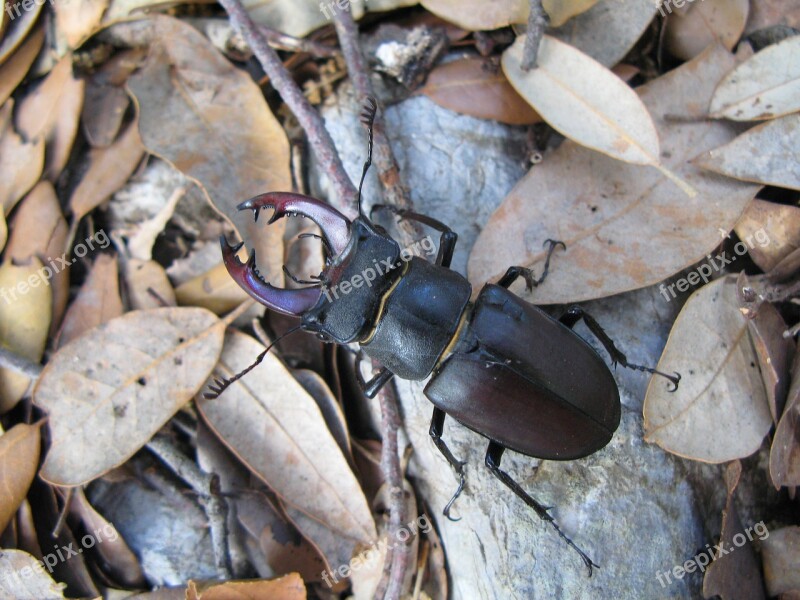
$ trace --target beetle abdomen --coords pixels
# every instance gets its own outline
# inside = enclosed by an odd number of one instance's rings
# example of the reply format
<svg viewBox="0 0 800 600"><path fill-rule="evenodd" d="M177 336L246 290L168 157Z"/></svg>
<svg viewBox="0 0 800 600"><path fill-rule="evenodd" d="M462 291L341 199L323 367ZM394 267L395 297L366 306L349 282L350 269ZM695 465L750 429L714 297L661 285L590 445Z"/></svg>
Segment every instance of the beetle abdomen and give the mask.
<svg viewBox="0 0 800 600"><path fill-rule="evenodd" d="M619 425L620 415L619 393L614 379L604 361L583 339L536 307L522 300L504 288L494 285L486 285L477 299L469 326L459 347L470 351L459 351L450 356L425 389L426 396L437 406L468 427L512 449L530 456L553 460L568 460L589 455L606 445Z"/></svg>

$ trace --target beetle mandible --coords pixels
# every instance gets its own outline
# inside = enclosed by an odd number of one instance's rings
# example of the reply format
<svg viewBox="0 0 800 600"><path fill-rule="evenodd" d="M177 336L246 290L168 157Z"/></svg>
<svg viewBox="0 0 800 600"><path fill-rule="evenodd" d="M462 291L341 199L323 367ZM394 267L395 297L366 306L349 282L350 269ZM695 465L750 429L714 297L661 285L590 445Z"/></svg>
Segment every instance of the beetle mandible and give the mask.
<svg viewBox="0 0 800 600"><path fill-rule="evenodd" d="M221 242L224 263L232 278L252 297L273 311L302 318L298 329L316 334L323 341L341 344L358 343L362 352L383 366L368 383L357 368L358 381L370 399L394 376L415 381L430 378L423 392L434 405L429 435L459 477L458 489L443 511L446 517L465 484L464 463L456 459L442 438L447 415L490 440L485 457L486 466L579 554L591 574L596 564L564 534L546 508L526 492L500 465L506 449L545 460L571 460L587 456L608 445L620 422L621 411L618 387L607 365L587 342L571 330L581 318L617 364L666 377L677 390L680 374L668 375L649 367L629 363L598 323L578 306L571 307L557 320L507 289L521 276L530 290L545 280L553 252L564 243L547 239L548 250L541 277L535 278L532 270L512 265L496 284L486 284L473 302L471 283L449 268L458 235L439 220L410 211L378 205L372 209L389 209L402 219L414 220L441 233L435 264L416 256L403 258L398 243L361 211L361 190L372 159L373 125L378 105L371 97L361 117L369 132L368 152L358 191L358 217L352 221L330 206L308 196L283 192L268 192L240 203L238 210L253 210L256 222L262 209L274 209L269 224L287 215L309 217L319 226L326 255L325 269L312 281L300 281L283 268L289 278L310 286L294 290L272 287L258 272L254 249L245 264L235 256L243 244L231 247L223 235ZM269 347L248 368L230 379L217 380L206 397L213 398L261 362Z"/></svg>

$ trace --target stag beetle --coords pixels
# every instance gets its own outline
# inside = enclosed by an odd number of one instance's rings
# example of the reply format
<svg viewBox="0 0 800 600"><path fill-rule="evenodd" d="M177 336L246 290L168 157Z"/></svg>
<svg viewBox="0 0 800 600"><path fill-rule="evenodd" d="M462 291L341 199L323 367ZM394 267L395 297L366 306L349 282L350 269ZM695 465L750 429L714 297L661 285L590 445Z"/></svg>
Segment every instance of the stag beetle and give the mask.
<svg viewBox="0 0 800 600"><path fill-rule="evenodd" d="M312 281L304 281L284 272L296 282L311 285L300 289L279 289L267 283L258 271L254 250L245 264L236 256L243 243L233 247L221 236L223 261L230 275L249 295L275 312L302 318L300 325L289 331L305 330L328 342L342 344L358 343L362 352L384 367L367 383L357 368L359 382L367 396L372 398L394 376L411 380L430 379L423 391L434 405L429 436L459 477L458 488L444 510L445 517L465 485L464 463L456 459L442 438L446 415L490 439L484 464L579 554L591 574L596 564L562 532L546 507L533 498L499 466L506 449L544 460L570 460L588 456L608 444L619 424L621 411L618 387L606 364L590 345L571 330L581 318L611 356L613 363L667 377L676 389L680 378L629 362L595 320L578 306L570 307L558 321L507 289L522 276L529 291L546 278L552 254L563 243L547 239L548 250L542 275L537 279L529 268L511 266L497 284L486 284L473 302L471 283L449 268L458 236L449 227L429 216L379 205L372 209L389 209L401 218L416 221L441 233L437 257L433 264L419 257L402 257L398 243L361 211L361 189L372 159L373 127L377 106L372 98L361 117L369 132L368 154L358 191L358 217L352 221L320 200L293 193L269 192L240 203L238 210L252 210L256 222L262 209L274 209L269 224L287 215L310 217L319 227L327 257L324 271ZM229 379L217 379L206 397L213 398L261 362L269 347L248 368Z"/></svg>

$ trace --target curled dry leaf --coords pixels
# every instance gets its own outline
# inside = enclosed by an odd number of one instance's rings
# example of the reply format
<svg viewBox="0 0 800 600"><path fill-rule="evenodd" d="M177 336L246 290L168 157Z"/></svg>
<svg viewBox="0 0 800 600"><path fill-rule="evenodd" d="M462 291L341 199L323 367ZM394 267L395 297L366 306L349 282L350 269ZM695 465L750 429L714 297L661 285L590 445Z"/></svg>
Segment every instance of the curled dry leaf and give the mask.
<svg viewBox="0 0 800 600"><path fill-rule="evenodd" d="M115 26L114 31L141 31L150 38L150 50L144 67L129 79L128 86L136 97L140 111L140 129L144 144L150 152L164 158L189 177L199 182L217 210L240 226L239 230L248 248L256 248L260 271L268 278L277 277L277 282L282 283L284 221L269 227L258 227L249 211L240 214L235 207L245 199L265 191L290 190L289 147L285 132L271 112L259 87L246 72L234 67L206 38L187 23L166 16L158 16L150 19Z"/></svg>
<svg viewBox="0 0 800 600"><path fill-rule="evenodd" d="M46 159L45 176L52 181L56 179L66 164L76 135L83 102L85 82L74 77L72 71L72 56L68 55L60 60L40 85L20 102L16 114L16 122L19 131L28 141L43 137L46 143L45 155Z"/></svg>
<svg viewBox="0 0 800 600"><path fill-rule="evenodd" d="M14 102L12 98L0 107L0 180L3 184L0 188L0 203L6 217L16 204L35 184L39 179L43 171L45 146L44 140L40 138L27 142L15 131L12 117Z"/></svg>
<svg viewBox="0 0 800 600"><path fill-rule="evenodd" d="M52 316L50 332L51 336L60 323L69 297L69 266L62 255L67 242L68 228L53 186L49 181L41 181L29 192L16 211L13 220L13 233L8 244L7 255L18 263L27 262L30 257L36 257L51 271L48 277L52 293Z"/></svg>
<svg viewBox="0 0 800 600"><path fill-rule="evenodd" d="M175 289L175 297L179 305L190 306L200 306L220 315L229 311L249 299L249 295L232 279L224 265L221 262L209 271L186 282Z"/></svg>
<svg viewBox="0 0 800 600"><path fill-rule="evenodd" d="M755 263L764 271L771 271L784 259L800 246L800 208L756 199L747 209L735 228L738 237L747 244L749 254Z"/></svg>
<svg viewBox="0 0 800 600"><path fill-rule="evenodd" d="M328 430L319 408L285 368L272 354L268 354L262 364L228 389L219 400L198 399L197 406L211 428L240 459L289 505L295 507L331 530L336 536L350 544L371 542L375 537L375 527L364 495L348 463ZM227 378L244 369L264 350L263 346L248 336L235 331L228 331L218 373Z"/></svg>
<svg viewBox="0 0 800 600"><path fill-rule="evenodd" d="M777 489L783 486L790 487L800 486L800 352L796 352L791 369L791 385L787 394L786 405L780 417L773 439L770 455L769 467L771 480Z"/></svg>
<svg viewBox="0 0 800 600"><path fill-rule="evenodd" d="M175 293L164 269L159 263L151 260L145 261L130 259L124 264L124 273L129 303L132 309L141 310L176 305Z"/></svg>
<svg viewBox="0 0 800 600"><path fill-rule="evenodd" d="M0 570L5 576L0 579L0 600L18 600L24 598L50 600L63 599L65 584L55 582L46 571L41 562L31 555L21 550L5 549L0 551Z"/></svg>
<svg viewBox="0 0 800 600"><path fill-rule="evenodd" d="M767 592L770 597L777 597L800 589L800 526L791 526L772 531L762 544L762 558Z"/></svg>
<svg viewBox="0 0 800 600"><path fill-rule="evenodd" d="M485 119L493 119L507 124L518 125L531 124L542 121L539 116L511 85L501 70L493 62L477 57L468 57L437 66L429 75L425 84L418 92L424 94L443 107L459 113Z"/></svg>
<svg viewBox="0 0 800 600"><path fill-rule="evenodd" d="M56 17L56 30L70 48L76 48L85 40L98 29L104 12L109 4L109 0L82 0L78 1L54 2Z"/></svg>
<svg viewBox="0 0 800 600"><path fill-rule="evenodd" d="M88 331L123 314L123 307L119 292L118 277L118 263L116 255L101 254L96 259L76 298L69 307L65 316L56 344L57 348L65 346Z"/></svg>
<svg viewBox="0 0 800 600"><path fill-rule="evenodd" d="M727 75L718 86L711 100L709 112L713 118L724 118L741 121L770 119L800 110L800 62L797 58L800 54L800 36L793 36L760 51L738 66Z"/></svg>
<svg viewBox="0 0 800 600"><path fill-rule="evenodd" d="M46 344L51 318L51 291L42 269L42 265L38 258L32 258L25 264L18 266L8 259L0 265L0 294L4 300L0 304L0 345L35 363L40 362ZM5 369L0 369L0 414L5 413L23 397L30 383L29 377Z"/></svg>
<svg viewBox="0 0 800 600"><path fill-rule="evenodd" d="M792 189L800 191L800 162L798 158L798 149L800 145L800 114L792 114L767 122L749 130L724 146L712 150L696 159L695 163L704 168L737 179Z"/></svg>
<svg viewBox="0 0 800 600"><path fill-rule="evenodd" d="M672 394L658 378L651 378L644 404L645 440L679 456L711 463L718 463L749 456L759 448L772 423L754 349L748 334L747 322L738 309L735 277L724 277L707 284L690 297L676 320L657 368L665 372L678 372L683 376L678 390Z"/></svg>
<svg viewBox="0 0 800 600"><path fill-rule="evenodd" d="M542 0L542 5L550 20L550 26L555 27L559 27L571 18L577 15L585 12L597 4L598 0Z"/></svg>
<svg viewBox="0 0 800 600"><path fill-rule="evenodd" d="M306 589L300 574L292 573L279 578L271 580L231 581L222 583L216 582L204 585L190 580L185 600L259 600L267 598L271 600L306 600Z"/></svg>
<svg viewBox="0 0 800 600"><path fill-rule="evenodd" d="M33 425L19 423L0 436L0 530L4 530L26 496L38 468L40 448L40 429L41 423Z"/></svg>
<svg viewBox="0 0 800 600"><path fill-rule="evenodd" d="M44 27L37 27L28 37L22 46L15 51L0 68L0 106L10 97L12 93L23 80L42 47L44 36Z"/></svg>
<svg viewBox="0 0 800 600"><path fill-rule="evenodd" d="M564 26L549 31L549 34L576 48L605 66L612 67L625 57L642 35L652 21L658 6L653 0L625 0L624 9L618 0L601 0L589 10L572 18Z"/></svg>
<svg viewBox="0 0 800 600"><path fill-rule="evenodd" d="M49 425L52 443L40 474L42 478L56 485L78 485L96 478L124 462L148 441L200 388L217 362L222 346L225 323L208 311L198 308L162 308L146 311L135 311L101 325L58 351L44 369L34 391L34 402L49 413Z"/></svg>
<svg viewBox="0 0 800 600"><path fill-rule="evenodd" d="M43 6L44 2L38 4L34 2L34 6L30 6L29 10L21 10L22 5L10 6L15 17L9 24L2 36L0 36L0 64L3 64L22 43L25 40L35 24Z"/></svg>
<svg viewBox="0 0 800 600"><path fill-rule="evenodd" d="M516 24L526 23L529 15L529 0L496 0L489 2L482 0L421 0L420 4L429 11L443 19L469 31L488 31Z"/></svg>
<svg viewBox="0 0 800 600"><path fill-rule="evenodd" d="M602 65L573 47L549 36L543 36L539 51L537 68L526 72L521 67L525 37L520 35L513 45L504 52L502 60L503 69L510 82L546 122L565 136L582 145L628 163L654 166L671 178L689 195L694 195L694 191L661 165L658 133L647 109L638 95L623 81Z"/></svg>
<svg viewBox="0 0 800 600"><path fill-rule="evenodd" d="M567 141L543 163L534 167L515 187L492 216L476 242L469 261L469 278L476 286L500 278L510 265L531 267L540 274L545 255L544 242L548 238L562 240L568 249L556 251L547 280L530 294L521 283L512 287L515 293L538 304L575 302L611 295L657 283L703 258L720 243L720 228L730 232L759 187L712 175L689 164L698 153L725 143L735 137L735 129L726 123L707 121L678 122L662 118L666 114L693 115L698 105L704 105L717 83L734 65L733 57L719 46L639 89L643 102L656 119L665 163L698 191L697 197L687 198L662 174L650 168L622 163Z"/></svg>
<svg viewBox="0 0 800 600"><path fill-rule="evenodd" d="M700 2L687 3L679 8L672 9L676 2L663 2L663 11L669 14L666 24L665 34L665 43L671 53L681 59L688 60L698 56L710 45L719 41L729 50L733 48L743 32L749 12L749 0L704 0Z"/></svg>

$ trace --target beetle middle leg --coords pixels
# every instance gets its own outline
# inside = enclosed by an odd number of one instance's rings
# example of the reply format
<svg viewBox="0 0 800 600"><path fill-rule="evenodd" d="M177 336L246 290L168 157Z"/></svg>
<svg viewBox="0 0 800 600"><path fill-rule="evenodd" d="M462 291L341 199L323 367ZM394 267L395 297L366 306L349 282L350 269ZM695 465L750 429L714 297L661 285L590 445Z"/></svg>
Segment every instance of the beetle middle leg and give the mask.
<svg viewBox="0 0 800 600"><path fill-rule="evenodd" d="M536 512L539 517L550 524L564 541L578 553L589 571L591 577L593 567L599 568L570 538L565 535L548 511L548 509L532 497L507 473L499 468L502 456L506 448L497 442L491 441L487 450L485 461L486 465L494 475L508 487L521 499Z"/></svg>
<svg viewBox="0 0 800 600"><path fill-rule="evenodd" d="M594 318L583 310L581 307L576 305L569 308L558 320L571 329L582 318L587 327L603 346L610 356L614 365L618 363L627 368L646 372L664 377L672 383L674 387L668 391L673 392L677 390L681 377L676 371L674 375L666 374L651 367L630 363L627 359L626 355L619 350L615 345L613 341Z"/></svg>
<svg viewBox="0 0 800 600"><path fill-rule="evenodd" d="M438 408L434 408L429 433L434 443L438 449L454 469L459 478L459 484L455 493L445 507L443 511L444 516L453 521L457 521L461 518L454 518L450 516L450 510L453 504L462 492L465 484L464 462L456 459L442 438L443 431L446 414L444 411Z"/></svg>
<svg viewBox="0 0 800 600"><path fill-rule="evenodd" d="M430 227L435 230L441 233L438 255L435 264L448 268L450 267L457 240L457 234L445 224L431 217L405 209L401 209L388 205L377 204L372 207L371 213L377 210L389 210L402 219L413 220Z"/></svg>

